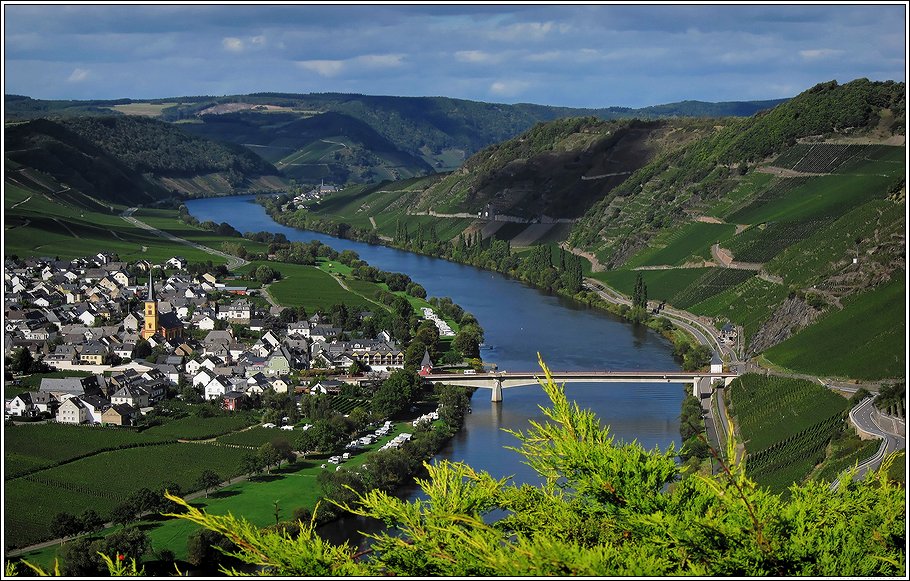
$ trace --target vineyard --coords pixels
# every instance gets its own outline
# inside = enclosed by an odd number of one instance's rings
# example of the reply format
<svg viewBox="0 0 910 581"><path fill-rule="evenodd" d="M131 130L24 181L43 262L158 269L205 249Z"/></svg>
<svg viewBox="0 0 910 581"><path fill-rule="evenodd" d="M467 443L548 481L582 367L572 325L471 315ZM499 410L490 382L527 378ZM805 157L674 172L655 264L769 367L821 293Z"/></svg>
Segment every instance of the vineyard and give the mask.
<svg viewBox="0 0 910 581"><path fill-rule="evenodd" d="M162 435L152 436L118 428L70 425L54 423L31 425L9 425L4 427L4 444L5 448L4 471L4 479L14 478L42 467L47 467L103 451L165 441L167 437ZM66 442L66 446L61 446L60 442Z"/></svg>
<svg viewBox="0 0 910 581"><path fill-rule="evenodd" d="M103 517L107 516L116 505L126 500L139 489L145 487L153 489L170 482L178 484L185 493L194 490L197 480L204 469L212 469L225 479L240 474L240 459L244 450L206 444L187 444L163 443L161 444L103 453L5 482L5 495L4 502L6 541L7 546L24 546L50 537L49 524L55 514L64 511L77 514L85 509L94 509Z"/></svg>
<svg viewBox="0 0 910 581"><path fill-rule="evenodd" d="M793 483L801 481L813 468L825 459L827 445L840 431L844 425L845 411L835 414L791 436L757 452L748 454L746 462L747 471L758 483L768 487L775 492L781 492Z"/></svg>
<svg viewBox="0 0 910 581"><path fill-rule="evenodd" d="M165 439L209 439L238 430L250 425L255 422L246 416L226 416L198 417L192 416L170 421L161 425L151 427L142 433L147 437L155 437Z"/></svg>
<svg viewBox="0 0 910 581"><path fill-rule="evenodd" d="M299 434L300 430L294 431L287 431L276 428L267 428L258 426L253 428L221 436L217 438L216 442L231 445L237 445L252 448L257 448L276 439L284 439L293 443L293 438L295 434Z"/></svg>
<svg viewBox="0 0 910 581"><path fill-rule="evenodd" d="M700 277L670 299L669 303L684 310L698 303L736 286L755 275L753 271L719 268L708 269L701 277Z"/></svg>
<svg viewBox="0 0 910 581"><path fill-rule="evenodd" d="M797 379L773 376L767 377L754 374L746 374L734 381L730 388L731 410L735 416L747 450L759 451L800 433L816 424L819 418L829 418L849 408L849 402L844 398L813 382Z"/></svg>
<svg viewBox="0 0 910 581"><path fill-rule="evenodd" d="M770 260L789 247L805 239L826 226L831 222L830 218L819 218L794 221L771 222L763 227L759 226L750 228L732 240L728 245L736 261L745 262L763 263Z"/></svg>
<svg viewBox="0 0 910 581"><path fill-rule="evenodd" d="M649 247L636 255L625 264L626 268L648 265L680 265L689 260L709 259L711 255L710 248L712 244L728 239L733 235L736 227L731 224L719 224L700 222L692 222L668 231L649 242Z"/></svg>
<svg viewBox="0 0 910 581"><path fill-rule="evenodd" d="M809 173L847 173L861 169L870 162L893 159L897 155L903 156L902 148L898 147L881 145L833 144L823 144L799 144L792 147L779 156L773 163L774 166Z"/></svg>
<svg viewBox="0 0 910 581"><path fill-rule="evenodd" d="M762 324L769 316L774 306L787 297L788 291L786 287L765 280L757 277L753 277L740 284L694 305L689 310L694 313L714 317L722 317L743 326L745 337L750 337L756 333Z"/></svg>
<svg viewBox="0 0 910 581"><path fill-rule="evenodd" d="M763 190L755 197L744 206L728 214L727 220L732 223L748 223L748 220L742 220L749 217L750 212L754 209L781 199L787 196L795 189L804 185L809 182L810 178L806 177L796 177L794 178L787 178L777 179L770 184L770 186Z"/></svg>

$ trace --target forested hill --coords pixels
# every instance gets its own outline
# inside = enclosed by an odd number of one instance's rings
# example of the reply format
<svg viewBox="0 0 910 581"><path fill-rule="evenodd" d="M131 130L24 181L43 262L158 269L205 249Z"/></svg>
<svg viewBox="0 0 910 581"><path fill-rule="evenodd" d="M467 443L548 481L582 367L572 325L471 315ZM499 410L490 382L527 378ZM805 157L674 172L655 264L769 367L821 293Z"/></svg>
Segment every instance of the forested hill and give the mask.
<svg viewBox="0 0 910 581"><path fill-rule="evenodd" d="M173 125L143 118L111 117L78 117L54 121L43 119L8 125L5 129L7 160L30 170L48 175L71 188L101 199L118 203L150 203L175 193L205 195L277 189L285 184L273 166L240 146L220 143L186 134Z"/></svg>
<svg viewBox="0 0 910 581"><path fill-rule="evenodd" d="M734 120L708 137L658 157L633 174L590 209L573 231L570 241L573 245L595 250L606 264L621 264L645 245L659 230L707 208L734 190L751 165L766 160L803 140L814 139L864 137L873 142L882 141L904 132L906 103L904 83L880 82L859 79L843 85L833 81L817 85L770 111L759 113L747 119Z"/></svg>
<svg viewBox="0 0 910 581"><path fill-rule="evenodd" d="M252 142L239 126L231 130L223 125L221 138L252 147L253 151L273 163L284 161L279 167L301 181L317 182L321 179L367 181L406 177L430 170L413 162L417 157L430 167L442 171L456 168L468 157L484 147L510 139L540 122L569 117L593 116L603 120L624 119L657 119L671 117L717 117L731 115L748 115L778 105L782 100L714 103L687 101L638 109L624 107L572 108L530 104L507 105L441 97L397 97L331 93L314 94L258 93L249 95L180 97L142 101L128 99L97 101L46 101L15 95L5 96L6 121L39 117L62 118L77 116L96 116L104 113L154 116L163 121L188 122L182 129L204 135L216 129L211 123L215 117L246 113L242 121L257 124L261 129ZM370 127L377 137L362 141L326 124L323 133L310 133L306 144L299 135L291 145L282 143L269 129L280 132L288 123L332 112ZM338 142L347 144L346 138L366 147L349 151L326 149L325 143ZM320 174L319 165L346 166L349 175L333 170ZM386 151L370 149L372 143L382 144ZM388 145L398 152L388 155ZM281 114L296 119L282 119Z"/></svg>

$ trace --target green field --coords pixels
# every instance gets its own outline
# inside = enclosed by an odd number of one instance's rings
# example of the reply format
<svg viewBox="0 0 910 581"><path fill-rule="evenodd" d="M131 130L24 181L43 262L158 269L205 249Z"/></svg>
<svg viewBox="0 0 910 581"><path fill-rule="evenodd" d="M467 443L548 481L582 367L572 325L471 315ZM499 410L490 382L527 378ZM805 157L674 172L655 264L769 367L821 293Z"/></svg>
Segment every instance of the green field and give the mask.
<svg viewBox="0 0 910 581"><path fill-rule="evenodd" d="M842 175L820 176L807 180L775 197L767 200L760 198L754 203L730 215L727 221L743 224L757 224L775 221L798 221L837 217L862 204L876 197L881 198L885 196L895 178L889 176L871 175Z"/></svg>
<svg viewBox="0 0 910 581"><path fill-rule="evenodd" d="M729 389L730 411L735 417L739 432L747 451L747 471L762 485L781 493L792 483L801 481L824 459L827 442L840 431L846 410L850 407L848 400L813 382L783 377L748 374L735 380Z"/></svg>
<svg viewBox="0 0 910 581"><path fill-rule="evenodd" d="M821 228L811 236L805 237L782 252L766 265L769 271L782 277L786 283L808 286L825 279L826 275L841 269L856 256L856 239L887 242L904 231L906 206L887 200L873 200L851 211L832 223ZM864 262L877 259L874 254L863 258Z"/></svg>
<svg viewBox="0 0 910 581"><path fill-rule="evenodd" d="M257 426L250 429L232 433L218 437L216 441L223 444L236 445L257 448L264 444L277 439L283 439L293 443L293 438L301 432L298 432L281 430L276 428L266 428Z"/></svg>
<svg viewBox="0 0 910 581"><path fill-rule="evenodd" d="M114 206L114 213L91 211L71 204L62 199L52 199L42 194L20 188L7 182L4 194L4 255L33 256L58 256L63 259L80 257L102 251L117 253L123 261L147 260L159 263L179 254L192 262L211 261L215 264L223 264L225 260L189 246L165 240L146 230L135 226L120 218L119 213L125 208ZM220 238L215 248L220 248L221 241L228 238Z"/></svg>
<svg viewBox="0 0 910 581"><path fill-rule="evenodd" d="M167 422L161 425L150 427L142 434L148 438L185 439L192 440L208 439L244 428L255 422L248 416L233 416L187 417Z"/></svg>
<svg viewBox="0 0 910 581"><path fill-rule="evenodd" d="M370 308L375 305L359 295L345 289L330 275L313 266L283 263L269 262L261 264L267 264L282 273L282 279L273 283L269 287L269 292L276 301L285 306L304 306L309 313L319 309L326 309L335 304L343 303L349 306Z"/></svg>
<svg viewBox="0 0 910 581"><path fill-rule="evenodd" d="M842 310L830 312L811 326L765 352L766 359L785 368L816 374L861 379L904 378L906 361L906 295L905 272L897 272L891 281L873 290L846 300Z"/></svg>
<svg viewBox="0 0 910 581"><path fill-rule="evenodd" d="M155 489L169 482L176 482L184 492L191 491L203 470L212 469L225 478L238 474L242 450L208 444L185 443L156 445L102 453L30 475L4 482L5 529L7 546L25 546L49 537L48 527L54 515L62 511L77 513L90 508L104 516L141 487Z"/></svg>
<svg viewBox="0 0 910 581"><path fill-rule="evenodd" d="M757 332L763 322L768 319L774 307L787 297L789 291L786 287L754 276L741 283L715 295L690 306L689 311L696 314L726 319L742 326L746 337L751 337Z"/></svg>
<svg viewBox="0 0 910 581"><path fill-rule="evenodd" d="M623 293L630 296L633 292L636 278L639 272L647 287L649 300L665 300L669 302L674 296L705 275L711 268L695 268L688 269L649 270L645 271L617 270L593 273L592 277L602 281Z"/></svg>
<svg viewBox="0 0 910 581"><path fill-rule="evenodd" d="M700 222L693 222L668 230L662 231L660 235L650 241L648 248L638 253L625 263L625 268L634 268L640 266L665 265L681 265L686 262L697 261L711 258L711 245L729 239L733 234L736 227L732 224L719 224Z"/></svg>
<svg viewBox="0 0 910 581"><path fill-rule="evenodd" d="M115 428L70 425L53 423L9 425L4 427L4 444L5 448L4 475L6 479L12 478L29 469L50 465L95 453L101 450L119 448L131 445L168 440L167 436L161 434L151 435Z"/></svg>

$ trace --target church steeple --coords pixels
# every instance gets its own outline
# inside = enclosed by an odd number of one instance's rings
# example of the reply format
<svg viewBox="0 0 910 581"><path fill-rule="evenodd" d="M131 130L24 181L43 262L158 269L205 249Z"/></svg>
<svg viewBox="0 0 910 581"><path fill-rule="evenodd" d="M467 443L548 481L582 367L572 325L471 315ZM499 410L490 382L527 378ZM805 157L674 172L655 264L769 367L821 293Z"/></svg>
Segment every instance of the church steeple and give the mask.
<svg viewBox="0 0 910 581"><path fill-rule="evenodd" d="M144 326L141 334L142 338L147 339L157 333L159 329L159 318L157 302L155 296L151 269L150 269L148 289L148 296L145 302L144 314L145 314Z"/></svg>
<svg viewBox="0 0 910 581"><path fill-rule="evenodd" d="M155 296L154 289L154 285L152 275L152 270L150 267L149 272L148 297L146 301L151 302L156 301Z"/></svg>

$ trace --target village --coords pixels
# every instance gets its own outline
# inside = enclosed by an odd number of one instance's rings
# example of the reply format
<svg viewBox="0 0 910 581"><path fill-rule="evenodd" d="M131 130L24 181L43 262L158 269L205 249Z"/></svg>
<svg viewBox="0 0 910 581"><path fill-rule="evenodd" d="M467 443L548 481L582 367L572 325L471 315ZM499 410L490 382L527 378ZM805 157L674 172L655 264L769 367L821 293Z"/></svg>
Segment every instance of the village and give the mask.
<svg viewBox="0 0 910 581"><path fill-rule="evenodd" d="M281 316L282 307L257 308L242 280L219 280L212 272L190 273L186 259L176 256L157 266L141 260L133 265L118 261L114 255L99 253L93 257L68 261L8 258L5 267L5 355L46 365L46 371L71 372L71 377L42 377L37 391L25 391L5 401L7 421L46 419L62 423L131 426L168 396L219 404L223 410L248 409L266 393L287 394L300 406L300 399L313 395L338 393L344 384L378 385L393 371L405 367L405 352L386 330L374 337L349 339L342 329L334 326L318 313L301 320ZM430 309L424 309L424 318L434 323L444 337L453 334L448 324ZM426 353L419 372L426 375L433 367ZM5 378L15 386L16 377Z"/></svg>

